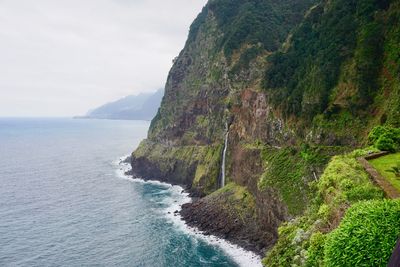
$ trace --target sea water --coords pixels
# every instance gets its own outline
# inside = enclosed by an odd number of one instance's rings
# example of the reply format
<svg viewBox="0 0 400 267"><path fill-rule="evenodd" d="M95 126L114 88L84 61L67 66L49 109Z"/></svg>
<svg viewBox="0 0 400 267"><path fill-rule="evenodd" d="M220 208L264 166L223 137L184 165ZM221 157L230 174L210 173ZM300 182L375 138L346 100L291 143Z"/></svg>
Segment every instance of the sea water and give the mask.
<svg viewBox="0 0 400 267"><path fill-rule="evenodd" d="M65 119L4 119L0 120L0 266L203 266L259 266L259 258L241 249L215 237L205 236L193 229L186 226L174 212L179 209L180 205L190 200L180 187L157 182L145 182L139 179L133 179L123 174L130 166L121 162L123 155L128 155L146 135L150 123L141 121L81 120Z"/></svg>

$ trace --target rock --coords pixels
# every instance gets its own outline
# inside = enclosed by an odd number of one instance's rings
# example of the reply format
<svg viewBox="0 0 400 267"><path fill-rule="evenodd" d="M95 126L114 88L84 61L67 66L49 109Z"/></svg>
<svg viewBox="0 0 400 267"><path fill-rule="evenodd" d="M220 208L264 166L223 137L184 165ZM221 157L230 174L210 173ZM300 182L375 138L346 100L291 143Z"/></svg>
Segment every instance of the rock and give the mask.
<svg viewBox="0 0 400 267"><path fill-rule="evenodd" d="M265 254L266 249L270 247L275 241L277 237L276 231L272 228L268 229L257 219L251 216L244 216L243 221L240 219L242 215L226 208L228 205L229 193L225 193L218 195L211 195L193 202L184 204L180 213L183 220L191 227L196 227L206 235L214 235L223 238L248 250L252 251L261 256ZM245 215L252 210L243 210Z"/></svg>

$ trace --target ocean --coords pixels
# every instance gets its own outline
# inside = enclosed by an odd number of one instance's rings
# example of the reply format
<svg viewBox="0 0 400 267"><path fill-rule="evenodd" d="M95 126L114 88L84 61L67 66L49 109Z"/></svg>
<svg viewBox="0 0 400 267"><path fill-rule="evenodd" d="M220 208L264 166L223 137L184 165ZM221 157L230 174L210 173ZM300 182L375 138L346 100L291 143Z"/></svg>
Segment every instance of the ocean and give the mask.
<svg viewBox="0 0 400 267"><path fill-rule="evenodd" d="M139 121L52 119L24 119L1 118L0 126L0 266L192 266L258 266L260 259L254 255L215 237L203 235L194 229L188 228L174 212L182 204L191 200L180 187L157 182L146 182L126 176L124 172L130 166L121 162L139 143L145 137L149 126L149 122Z"/></svg>

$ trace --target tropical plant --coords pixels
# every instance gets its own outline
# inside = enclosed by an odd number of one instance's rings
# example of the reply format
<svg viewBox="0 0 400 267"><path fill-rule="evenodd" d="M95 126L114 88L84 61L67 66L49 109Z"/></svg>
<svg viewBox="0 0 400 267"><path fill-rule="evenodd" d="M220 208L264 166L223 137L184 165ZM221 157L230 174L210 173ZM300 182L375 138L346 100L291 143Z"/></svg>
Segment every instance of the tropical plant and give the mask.
<svg viewBox="0 0 400 267"><path fill-rule="evenodd" d="M389 172L394 173L396 177L400 177L400 163L396 164L398 165L392 167L391 169L385 171Z"/></svg>
<svg viewBox="0 0 400 267"><path fill-rule="evenodd" d="M378 126L374 128L373 128L369 134L368 137L370 143L380 150L394 152L399 149L400 145L400 128L395 128L388 126Z"/></svg>
<svg viewBox="0 0 400 267"><path fill-rule="evenodd" d="M325 256L324 261L326 267L341 266L386 266L400 233L400 200L382 200L380 201L371 201L361 202L354 205L347 211L338 228L329 234L324 247Z"/></svg>

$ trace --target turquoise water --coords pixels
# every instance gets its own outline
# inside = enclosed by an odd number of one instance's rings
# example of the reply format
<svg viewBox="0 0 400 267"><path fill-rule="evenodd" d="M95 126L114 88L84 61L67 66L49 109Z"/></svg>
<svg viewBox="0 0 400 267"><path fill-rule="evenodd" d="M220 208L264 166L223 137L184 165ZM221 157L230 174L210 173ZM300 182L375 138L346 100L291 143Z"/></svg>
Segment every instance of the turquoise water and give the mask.
<svg viewBox="0 0 400 267"><path fill-rule="evenodd" d="M0 266L236 266L235 262L218 245L212 245L204 239L189 234L175 223L172 215L165 211L172 210L182 199L181 188L157 183L146 183L124 178L118 160L121 156L129 154L146 135L149 123L137 121L82 120L62 119L0 119Z"/></svg>

